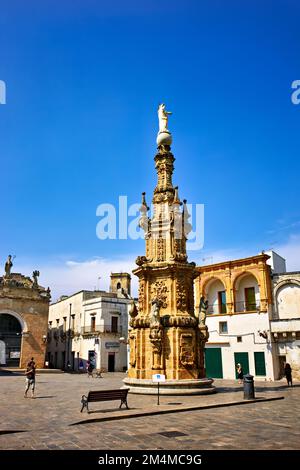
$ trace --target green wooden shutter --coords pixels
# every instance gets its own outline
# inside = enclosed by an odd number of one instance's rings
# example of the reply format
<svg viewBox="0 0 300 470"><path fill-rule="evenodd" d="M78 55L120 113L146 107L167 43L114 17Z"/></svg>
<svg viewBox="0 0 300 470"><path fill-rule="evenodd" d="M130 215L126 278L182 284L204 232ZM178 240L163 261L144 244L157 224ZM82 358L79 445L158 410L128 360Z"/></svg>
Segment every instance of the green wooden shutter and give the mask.
<svg viewBox="0 0 300 470"><path fill-rule="evenodd" d="M254 352L255 368L255 375L258 376L266 376L265 356L264 352Z"/></svg>
<svg viewBox="0 0 300 470"><path fill-rule="evenodd" d="M206 348L205 351L205 361L206 375L207 377L218 378L223 378L222 357L222 355L221 348Z"/></svg>

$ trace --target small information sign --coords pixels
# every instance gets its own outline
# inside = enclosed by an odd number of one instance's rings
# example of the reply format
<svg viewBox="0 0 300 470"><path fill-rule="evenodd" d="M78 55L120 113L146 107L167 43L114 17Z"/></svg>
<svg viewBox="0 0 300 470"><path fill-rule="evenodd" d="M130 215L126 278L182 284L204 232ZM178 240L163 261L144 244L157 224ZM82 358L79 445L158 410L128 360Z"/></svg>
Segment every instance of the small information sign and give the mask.
<svg viewBox="0 0 300 470"><path fill-rule="evenodd" d="M161 374L153 374L152 377L153 382L165 382L166 378L165 380L165 375Z"/></svg>
<svg viewBox="0 0 300 470"><path fill-rule="evenodd" d="M156 391L158 392L157 397L157 405L161 404L160 403L159 401L160 393L160 388L159 386L161 382L166 382L165 375L161 374L153 374L152 377L152 381L156 383L157 383L158 390Z"/></svg>

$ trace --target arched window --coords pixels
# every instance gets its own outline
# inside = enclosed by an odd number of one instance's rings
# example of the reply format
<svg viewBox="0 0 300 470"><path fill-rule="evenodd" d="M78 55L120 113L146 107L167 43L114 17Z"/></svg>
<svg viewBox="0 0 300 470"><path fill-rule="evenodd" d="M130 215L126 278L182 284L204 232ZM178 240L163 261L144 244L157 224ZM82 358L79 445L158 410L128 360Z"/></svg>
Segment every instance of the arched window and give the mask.
<svg viewBox="0 0 300 470"><path fill-rule="evenodd" d="M223 283L220 279L214 278L207 284L206 291L206 295L208 302L208 309L207 314L226 314L227 310L226 303L226 294L225 287Z"/></svg>
<svg viewBox="0 0 300 470"><path fill-rule="evenodd" d="M252 312L259 311L260 305L260 293L258 283L256 278L253 274L249 272L245 272L240 276L236 279L235 286L235 312Z"/></svg>

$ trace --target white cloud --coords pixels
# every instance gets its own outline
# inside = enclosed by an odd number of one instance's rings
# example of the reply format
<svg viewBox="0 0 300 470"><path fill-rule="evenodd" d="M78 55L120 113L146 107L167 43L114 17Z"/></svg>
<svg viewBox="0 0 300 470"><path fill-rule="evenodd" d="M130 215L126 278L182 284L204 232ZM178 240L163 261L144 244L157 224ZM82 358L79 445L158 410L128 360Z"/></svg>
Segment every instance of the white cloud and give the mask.
<svg viewBox="0 0 300 470"><path fill-rule="evenodd" d="M300 271L300 234L291 234L287 242L277 246L273 248L279 255L283 256L286 260L287 267L287 271Z"/></svg>
<svg viewBox="0 0 300 470"><path fill-rule="evenodd" d="M18 265L18 271L26 275L33 272L33 267L37 266L41 274L39 281L44 287L50 287L52 294L52 302L62 295L69 295L81 290L93 290L98 288L109 291L110 277L111 272L127 272L131 274L132 282L132 295L137 297L138 285L138 278L132 274L132 270L136 268L135 261L136 256L133 254L126 257L120 257L116 259L93 258L82 262L70 259L68 260L45 263L37 262L28 264ZM198 257L194 257L191 251L189 255L189 261L195 261L197 265L202 265L243 258L257 254L254 250L232 248L232 249L214 251L201 253ZM300 271L300 234L290 236L287 242L272 248L287 260L287 271ZM100 281L97 277L101 277Z"/></svg>
<svg viewBox="0 0 300 470"><path fill-rule="evenodd" d="M131 274L132 282L132 295L137 296L138 278L132 274L132 269L136 268L134 255L129 258L120 257L119 259L113 259L95 258L81 262L69 260L60 263L56 262L46 264L40 263L36 263L41 274L38 282L45 287L49 286L51 290L52 302L56 301L61 295L70 295L81 290L91 290L98 289L108 291L110 283L110 276L111 272L127 272ZM32 267L24 266L19 266L19 270L25 275L32 272Z"/></svg>
<svg viewBox="0 0 300 470"><path fill-rule="evenodd" d="M286 259L287 271L300 271L300 234L291 234L286 242L273 246L272 250L279 254L281 256ZM259 250L256 251L250 248L248 249L237 249L231 248L233 249L210 251L212 252L206 252L194 260L198 265L203 265L244 258L253 256L259 253Z"/></svg>

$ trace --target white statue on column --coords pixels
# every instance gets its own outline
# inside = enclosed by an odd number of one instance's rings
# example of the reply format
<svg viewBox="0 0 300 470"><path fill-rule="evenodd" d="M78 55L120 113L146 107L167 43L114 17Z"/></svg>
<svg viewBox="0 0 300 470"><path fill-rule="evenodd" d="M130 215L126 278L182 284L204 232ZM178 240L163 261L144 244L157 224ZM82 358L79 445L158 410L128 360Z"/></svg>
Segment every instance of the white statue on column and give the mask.
<svg viewBox="0 0 300 470"><path fill-rule="evenodd" d="M163 145L168 145L170 146L172 142L172 137L170 132L168 129L168 115L169 115L173 114L171 112L167 111L164 103L161 103L158 108L159 130L157 137L157 144L158 146Z"/></svg>
<svg viewBox="0 0 300 470"><path fill-rule="evenodd" d="M168 129L168 115L171 115L172 113L173 112L166 111L165 104L160 104L158 109L159 127L159 132L169 132Z"/></svg>

